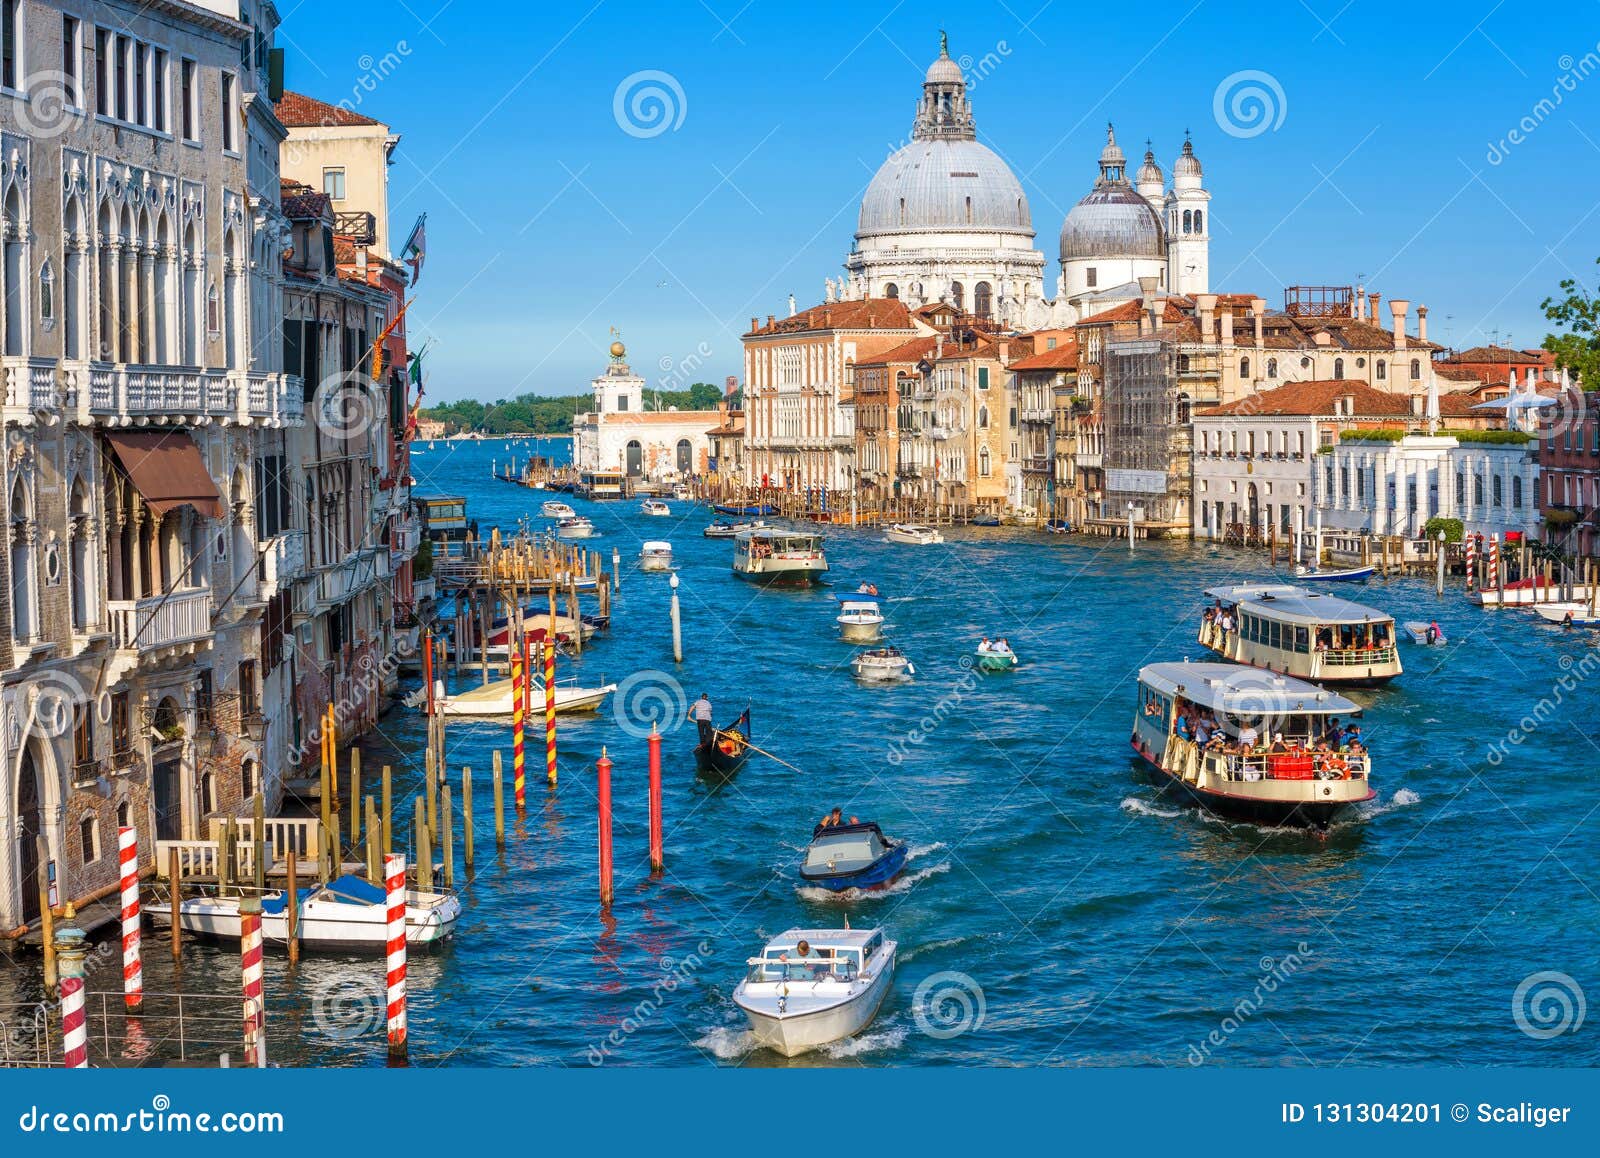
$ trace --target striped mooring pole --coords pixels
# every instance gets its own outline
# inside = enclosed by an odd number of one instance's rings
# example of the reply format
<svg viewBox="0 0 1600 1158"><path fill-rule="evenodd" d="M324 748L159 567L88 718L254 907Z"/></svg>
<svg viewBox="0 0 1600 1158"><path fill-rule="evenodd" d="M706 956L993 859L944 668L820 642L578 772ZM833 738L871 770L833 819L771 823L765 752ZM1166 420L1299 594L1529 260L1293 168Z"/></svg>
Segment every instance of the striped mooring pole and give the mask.
<svg viewBox="0 0 1600 1158"><path fill-rule="evenodd" d="M403 854L390 854L385 857L385 877L387 908L386 931L386 985L388 1050L391 1061L405 1061L408 1049L407 1040L406 980L407 973L406 906L406 862Z"/></svg>
<svg viewBox="0 0 1600 1158"><path fill-rule="evenodd" d="M525 675L523 661L523 647L515 647L511 655L511 670L513 705L513 781L515 807L520 815L525 809L525 736L526 694L524 688Z"/></svg>
<svg viewBox="0 0 1600 1158"><path fill-rule="evenodd" d="M257 897L246 897L239 901L243 995L243 1023L245 1064L249 1067L266 1067L265 1009L263 991L263 949L261 919L261 900Z"/></svg>
<svg viewBox="0 0 1600 1158"><path fill-rule="evenodd" d="M88 1068L85 999L85 932L73 927L64 927L56 932L55 950L59 972L59 994L63 1043L63 1063L66 1068Z"/></svg>
<svg viewBox="0 0 1600 1158"><path fill-rule="evenodd" d="M138 867L138 844L136 828L128 826L118 828L124 993L126 1008L129 1013L141 1012L143 993L141 954L141 915Z"/></svg>
<svg viewBox="0 0 1600 1158"><path fill-rule="evenodd" d="M610 906L613 900L611 786L612 763L603 746L601 755L597 763L599 890L601 906Z"/></svg>
<svg viewBox="0 0 1600 1158"><path fill-rule="evenodd" d="M555 697L555 646L553 640L547 638L544 651L545 734L547 779L550 787L555 787L557 782L556 720ZM581 619L575 629L581 633Z"/></svg>
<svg viewBox="0 0 1600 1158"><path fill-rule="evenodd" d="M1490 536L1488 563L1488 575L1489 585L1492 589L1499 590L1503 587L1500 577L1500 537L1498 531Z"/></svg>
<svg viewBox="0 0 1600 1158"><path fill-rule="evenodd" d="M664 868L661 795L662 789L661 752L662 738L653 722L652 730L648 740L648 802L649 858L652 873L660 873Z"/></svg>
<svg viewBox="0 0 1600 1158"><path fill-rule="evenodd" d="M1475 537L1469 534L1465 538L1465 550L1466 590L1470 592L1476 589L1476 557L1477 553Z"/></svg>

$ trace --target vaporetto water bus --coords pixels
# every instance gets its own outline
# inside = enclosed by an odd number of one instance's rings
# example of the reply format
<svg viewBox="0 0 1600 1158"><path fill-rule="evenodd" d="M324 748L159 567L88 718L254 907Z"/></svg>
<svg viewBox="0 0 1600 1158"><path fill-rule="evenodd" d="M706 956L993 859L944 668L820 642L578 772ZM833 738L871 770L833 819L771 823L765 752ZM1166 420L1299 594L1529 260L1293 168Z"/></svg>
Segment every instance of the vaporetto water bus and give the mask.
<svg viewBox="0 0 1600 1158"><path fill-rule="evenodd" d="M736 534L732 570L742 579L768 585L808 586L820 581L829 568L822 547L822 535L787 531L770 528L756 528Z"/></svg>
<svg viewBox="0 0 1600 1158"><path fill-rule="evenodd" d="M1198 642L1229 660L1317 682L1362 686L1382 684L1402 673L1393 618L1380 610L1328 594L1280 584L1248 584L1207 589L1205 595L1215 601L1201 619Z"/></svg>
<svg viewBox="0 0 1600 1158"><path fill-rule="evenodd" d="M1373 798L1370 757L1358 735L1349 731L1362 709L1344 696L1302 681L1228 663L1156 663L1140 669L1131 744L1166 787L1217 813L1264 824L1324 827L1352 806Z"/></svg>

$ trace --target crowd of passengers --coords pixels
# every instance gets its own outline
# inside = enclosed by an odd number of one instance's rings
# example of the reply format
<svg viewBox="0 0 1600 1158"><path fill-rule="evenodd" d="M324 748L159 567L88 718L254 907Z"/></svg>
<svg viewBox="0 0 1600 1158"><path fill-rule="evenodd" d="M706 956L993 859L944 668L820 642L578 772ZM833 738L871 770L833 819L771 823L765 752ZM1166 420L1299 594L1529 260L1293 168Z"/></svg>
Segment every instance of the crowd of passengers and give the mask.
<svg viewBox="0 0 1600 1158"><path fill-rule="evenodd" d="M1391 643L1389 622L1365 624L1344 624L1323 626L1316 629L1313 649L1318 652L1333 651L1375 650L1389 647ZM1228 639L1239 630L1235 608L1225 606L1218 599L1213 606L1204 609L1203 620L1206 625L1214 625L1220 635L1218 646L1226 646ZM1291 629L1285 626L1284 633ZM1303 640L1300 650L1304 651Z"/></svg>
<svg viewBox="0 0 1600 1158"><path fill-rule="evenodd" d="M1242 723L1235 738L1229 734L1210 711L1180 698L1176 703L1175 734L1183 739L1192 741L1205 751L1221 755L1246 756L1279 755L1290 756L1312 756L1318 769L1343 762L1352 757L1364 757L1367 753L1359 725L1353 722L1342 725L1336 717L1330 717L1324 730L1317 736L1285 736L1281 731L1265 737L1249 722ZM1152 698L1146 706L1146 714L1160 716L1163 710L1159 700Z"/></svg>

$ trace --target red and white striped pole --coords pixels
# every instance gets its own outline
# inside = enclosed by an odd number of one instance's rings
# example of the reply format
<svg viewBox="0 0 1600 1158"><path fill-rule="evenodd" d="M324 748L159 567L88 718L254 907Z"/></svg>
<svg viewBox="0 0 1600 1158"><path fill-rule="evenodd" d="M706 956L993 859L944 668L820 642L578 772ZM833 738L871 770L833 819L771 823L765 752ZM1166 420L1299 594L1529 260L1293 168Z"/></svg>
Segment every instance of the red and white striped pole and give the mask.
<svg viewBox="0 0 1600 1158"><path fill-rule="evenodd" d="M611 762L604 747L597 763L598 793L598 838L600 899L603 906L609 906L613 899L612 868Z"/></svg>
<svg viewBox="0 0 1600 1158"><path fill-rule="evenodd" d="M407 976L406 903L406 861L403 854L390 854L385 857L385 880L387 900L386 941L387 1031L390 1061L404 1061L408 1052L407 1034L406 980Z"/></svg>
<svg viewBox="0 0 1600 1158"><path fill-rule="evenodd" d="M118 829L121 905L121 927L125 1002L128 1013L141 1012L143 994L141 953L141 913L138 868L138 845L136 828L125 826Z"/></svg>
<svg viewBox="0 0 1600 1158"><path fill-rule="evenodd" d="M265 1012L263 990L263 951L260 898L247 896L239 901L242 979L243 985L244 1050L245 1064L249 1067L266 1067Z"/></svg>
<svg viewBox="0 0 1600 1158"><path fill-rule="evenodd" d="M1503 586L1500 576L1500 537L1498 531L1490 536L1489 551L1489 585L1496 590L1500 590Z"/></svg>
<svg viewBox="0 0 1600 1158"><path fill-rule="evenodd" d="M55 949L59 972L59 993L63 1042L63 1063L66 1068L88 1068L85 999L85 933L78 929L66 926L56 932Z"/></svg>
<svg viewBox="0 0 1600 1158"><path fill-rule="evenodd" d="M555 641L547 637L544 653L545 730L547 778L549 786L553 788L557 783L555 683ZM582 625L580 620L574 629L581 632Z"/></svg>
<svg viewBox="0 0 1600 1158"><path fill-rule="evenodd" d="M1477 553L1475 536L1468 534L1465 539L1466 589L1469 593L1476 588L1476 560Z"/></svg>
<svg viewBox="0 0 1600 1158"><path fill-rule="evenodd" d="M648 741L649 759L649 823L650 865L653 873L660 873L664 866L663 852L661 749L662 739L653 722L652 731Z"/></svg>

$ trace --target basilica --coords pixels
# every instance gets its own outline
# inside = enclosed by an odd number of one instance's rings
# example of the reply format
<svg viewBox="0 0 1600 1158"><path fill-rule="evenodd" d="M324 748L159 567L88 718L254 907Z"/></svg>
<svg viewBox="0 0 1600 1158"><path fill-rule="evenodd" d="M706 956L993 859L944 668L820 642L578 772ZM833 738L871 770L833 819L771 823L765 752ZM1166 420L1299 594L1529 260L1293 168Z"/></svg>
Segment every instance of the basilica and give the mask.
<svg viewBox="0 0 1600 1158"><path fill-rule="evenodd" d="M1008 328L1027 330L1072 325L1085 316L1140 296L1140 278L1156 278L1160 288L1185 295L1208 292L1209 193L1204 189L1200 162L1187 138L1174 164L1170 186L1150 149L1130 181L1125 156L1110 125L1094 185L1066 215L1059 236L1059 274L1054 299L1045 295L1046 257L1038 248L1027 198L1011 167L978 139L963 73L941 36L941 53L927 70L909 144L895 151L875 174L862 201L854 245L844 263L847 276L827 286L828 301L897 297L913 309L940 301Z"/></svg>

